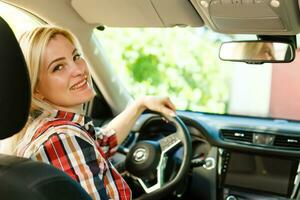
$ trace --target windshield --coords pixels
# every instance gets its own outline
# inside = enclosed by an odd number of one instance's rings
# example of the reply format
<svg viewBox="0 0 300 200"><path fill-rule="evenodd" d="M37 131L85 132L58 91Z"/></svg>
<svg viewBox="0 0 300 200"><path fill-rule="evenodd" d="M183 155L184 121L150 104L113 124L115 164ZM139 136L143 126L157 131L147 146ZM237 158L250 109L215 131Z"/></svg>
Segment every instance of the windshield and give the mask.
<svg viewBox="0 0 300 200"><path fill-rule="evenodd" d="M292 63L254 65L238 62L221 61L218 56L221 43L225 41L257 38L253 35L227 35L215 33L205 28L149 28L145 29L139 28L107 28L103 31L95 30L95 34L103 46L108 57L119 77L133 96L137 97L143 95L168 95L176 105L177 109L223 114L231 114L300 120L300 109L298 105L300 98L300 71L297 57Z"/></svg>

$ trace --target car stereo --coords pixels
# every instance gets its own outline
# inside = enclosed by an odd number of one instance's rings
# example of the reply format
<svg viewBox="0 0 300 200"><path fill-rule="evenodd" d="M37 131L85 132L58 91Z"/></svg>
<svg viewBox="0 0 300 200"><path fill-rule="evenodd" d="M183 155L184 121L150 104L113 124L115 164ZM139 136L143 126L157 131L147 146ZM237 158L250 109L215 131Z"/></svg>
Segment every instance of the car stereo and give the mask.
<svg viewBox="0 0 300 200"><path fill-rule="evenodd" d="M299 160L292 158L276 157L274 156L258 155L236 152L224 152L223 162L221 171L222 179L222 184L223 188L232 188L241 189L258 193L277 195L289 198L293 191L295 176L296 178Z"/></svg>

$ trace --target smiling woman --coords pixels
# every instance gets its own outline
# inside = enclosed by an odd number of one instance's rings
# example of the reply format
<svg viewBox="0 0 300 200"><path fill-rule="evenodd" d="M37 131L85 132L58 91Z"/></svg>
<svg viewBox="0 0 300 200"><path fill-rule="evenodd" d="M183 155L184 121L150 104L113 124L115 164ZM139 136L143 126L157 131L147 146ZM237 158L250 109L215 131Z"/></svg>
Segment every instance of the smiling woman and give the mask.
<svg viewBox="0 0 300 200"><path fill-rule="evenodd" d="M220 61L218 57L220 44L227 41L258 38L269 38L273 35L294 37L300 30L299 1L274 0L242 1L192 0L188 1L176 0L127 1L83 0L1 0L17 8L5 11L3 15L13 25L19 39L22 32L26 32L20 41L30 72L33 102L27 125L22 133L17 134L15 145L9 137L10 152L34 163L48 163L62 171L82 186L93 199L176 199L226 200L231 198L254 199L300 199L299 157L300 145L300 121L300 60L296 58L292 63L267 63L260 65L251 65L244 63ZM16 12L39 17L52 26L29 27L28 17ZM54 192L44 185L38 184L50 195L57 194L65 200L63 194L69 191L65 186ZM178 116L174 118L163 117L147 112L153 110L174 116L177 107ZM21 173L30 178L36 171L29 167ZM0 199L11 199L1 196L1 191L11 189L7 184L0 188ZM269 56L273 53L263 47L262 54ZM71 33L65 29L72 31L82 46L82 50ZM146 96L145 95L170 95L172 101L167 97ZM8 182L19 184L19 177ZM17 83L12 80L6 81L4 76L4 83ZM32 181L43 179L34 175ZM11 159L0 159L8 164ZM13 94L23 90L12 89ZM22 188L13 193L21 194ZM18 113L18 109L12 106L16 110L10 113ZM2 117L12 118L2 113ZM120 81L120 77L127 88ZM93 88L97 94L95 98Z"/></svg>
<svg viewBox="0 0 300 200"><path fill-rule="evenodd" d="M24 131L19 133L17 139L17 145L11 143L14 155L48 163L65 172L76 181L80 183L93 199L131 199L131 191L129 187L107 158L115 153L117 144L124 140L138 117L144 110L148 109L170 115L175 116L175 108L169 98L146 96L135 101L109 123L100 129L95 127L91 119L83 114L83 105L94 97L95 93L93 89L91 78L87 64L80 52L81 48L73 34L62 28L50 26L42 26L23 33L19 40L28 67L31 83L31 92L32 100L29 120Z"/></svg>

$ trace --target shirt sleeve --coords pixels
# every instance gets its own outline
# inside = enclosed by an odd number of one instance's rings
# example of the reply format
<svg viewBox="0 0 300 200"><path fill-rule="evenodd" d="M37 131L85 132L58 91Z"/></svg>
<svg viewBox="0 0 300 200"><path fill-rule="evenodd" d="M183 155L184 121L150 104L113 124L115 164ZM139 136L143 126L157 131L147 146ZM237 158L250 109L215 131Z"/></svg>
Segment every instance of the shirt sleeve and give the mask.
<svg viewBox="0 0 300 200"><path fill-rule="evenodd" d="M80 183L83 188L88 192L93 199L109 199L103 179L103 177L106 172L107 168L107 164L105 160L97 150L97 147L84 139L75 135L67 134L55 134L48 138L38 150L37 152L33 154L32 159L42 161L53 165L57 168L63 171L76 181Z"/></svg>
<svg viewBox="0 0 300 200"><path fill-rule="evenodd" d="M116 132L115 130L111 128L106 125L107 126L99 127L95 127L95 138L102 150L105 154L107 158L111 157L117 150L117 145L118 145L117 141Z"/></svg>

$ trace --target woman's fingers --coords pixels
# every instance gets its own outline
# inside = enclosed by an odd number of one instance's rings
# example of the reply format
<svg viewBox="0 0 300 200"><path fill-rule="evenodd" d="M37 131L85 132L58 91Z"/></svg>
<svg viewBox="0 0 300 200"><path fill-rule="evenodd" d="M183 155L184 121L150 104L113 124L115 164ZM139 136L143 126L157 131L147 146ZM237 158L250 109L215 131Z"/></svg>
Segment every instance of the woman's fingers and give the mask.
<svg viewBox="0 0 300 200"><path fill-rule="evenodd" d="M160 112L162 112L164 114L174 117L176 116L176 109L174 105L169 98L170 97L164 97L162 102Z"/></svg>
<svg viewBox="0 0 300 200"><path fill-rule="evenodd" d="M166 103L167 108L168 107L175 112L176 111L176 107L175 106L171 101L169 97L166 97L166 101L165 99Z"/></svg>
<svg viewBox="0 0 300 200"><path fill-rule="evenodd" d="M160 112L166 115L168 115L174 117L176 116L176 110L175 106L172 102L169 97L161 97L151 96L147 96L143 98L144 106L149 109L155 111Z"/></svg>
<svg viewBox="0 0 300 200"><path fill-rule="evenodd" d="M176 115L176 113L172 110L168 108L164 107L163 107L161 112L166 115L168 115L172 117L175 117Z"/></svg>

